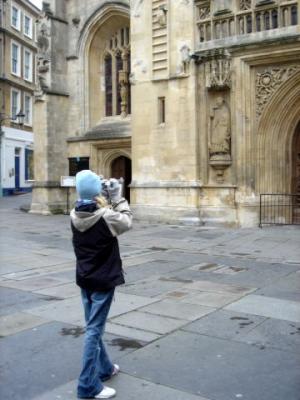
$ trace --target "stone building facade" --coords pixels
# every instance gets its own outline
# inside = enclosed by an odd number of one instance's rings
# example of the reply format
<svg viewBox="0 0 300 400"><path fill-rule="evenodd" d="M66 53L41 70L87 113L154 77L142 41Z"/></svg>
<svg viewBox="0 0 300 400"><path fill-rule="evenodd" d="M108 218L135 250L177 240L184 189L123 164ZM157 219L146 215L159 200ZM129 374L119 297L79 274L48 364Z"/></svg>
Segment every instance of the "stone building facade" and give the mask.
<svg viewBox="0 0 300 400"><path fill-rule="evenodd" d="M51 0L45 9L39 37L45 41L45 47L40 49L40 89L36 97L36 122L39 134L36 163L37 167L32 212L51 212L63 209L66 195L59 187L59 178L86 166L107 176L123 174L130 185L130 199L136 218L170 223L223 224L234 226L252 226L257 224L259 211L259 194L264 193L300 193L300 147L300 53L299 0L146 0L118 1L92 0L84 4L74 0L62 1Z"/></svg>
<svg viewBox="0 0 300 400"><path fill-rule="evenodd" d="M0 135L0 161L1 165L0 184L0 195L6 195L21 191L27 191L31 189L31 185L28 181L33 179L33 95L35 88L35 58L37 51L35 29L39 11L29 0L0 0L0 116L2 128ZM16 115L21 112L25 114L24 126L19 126Z"/></svg>

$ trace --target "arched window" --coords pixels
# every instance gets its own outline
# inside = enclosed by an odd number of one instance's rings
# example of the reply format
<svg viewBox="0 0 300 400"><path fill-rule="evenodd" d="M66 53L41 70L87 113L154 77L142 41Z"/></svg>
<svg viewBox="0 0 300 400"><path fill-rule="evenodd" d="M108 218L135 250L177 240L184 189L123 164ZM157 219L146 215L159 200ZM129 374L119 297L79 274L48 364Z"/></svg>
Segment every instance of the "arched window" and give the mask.
<svg viewBox="0 0 300 400"><path fill-rule="evenodd" d="M297 25L298 23L298 12L297 7L296 5L291 7L291 25Z"/></svg>
<svg viewBox="0 0 300 400"><path fill-rule="evenodd" d="M122 58L121 53L118 53L116 56L116 60L115 77L116 93L117 91L116 100L116 114L119 115L121 114L121 104L122 102L121 93L120 75L120 71L124 70L123 69L123 62Z"/></svg>
<svg viewBox="0 0 300 400"><path fill-rule="evenodd" d="M278 28L278 12L277 10L273 10L272 13L272 28L274 29Z"/></svg>
<svg viewBox="0 0 300 400"><path fill-rule="evenodd" d="M247 33L252 33L252 17L253 16L249 15L246 17L247 29Z"/></svg>
<svg viewBox="0 0 300 400"><path fill-rule="evenodd" d="M265 30L269 30L270 28L270 15L268 11L267 10L264 14L264 24Z"/></svg>
<svg viewBox="0 0 300 400"><path fill-rule="evenodd" d="M262 14L258 13L256 15L256 31L259 32L261 31L261 15Z"/></svg>
<svg viewBox="0 0 300 400"><path fill-rule="evenodd" d="M113 98L112 77L112 56L108 53L105 57L105 112L106 116L112 116L113 114Z"/></svg>
<svg viewBox="0 0 300 400"><path fill-rule="evenodd" d="M289 25L289 12L288 8L284 8L282 12L282 23L284 27Z"/></svg>
<svg viewBox="0 0 300 400"><path fill-rule="evenodd" d="M125 116L131 112L130 79L129 81L131 67L130 62L130 35L129 28L126 27L119 30L108 40L106 48L106 55L104 58L105 82L105 112L106 116L120 115Z"/></svg>

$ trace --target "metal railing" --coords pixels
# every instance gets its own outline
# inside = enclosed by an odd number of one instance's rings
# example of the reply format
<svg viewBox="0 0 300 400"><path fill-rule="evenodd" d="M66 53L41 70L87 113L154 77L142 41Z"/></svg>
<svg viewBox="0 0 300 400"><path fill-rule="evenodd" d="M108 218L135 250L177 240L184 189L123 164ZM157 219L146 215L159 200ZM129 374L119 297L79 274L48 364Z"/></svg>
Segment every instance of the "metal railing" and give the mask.
<svg viewBox="0 0 300 400"><path fill-rule="evenodd" d="M260 217L259 226L261 227L264 225L300 225L300 195L294 194L260 194Z"/></svg>

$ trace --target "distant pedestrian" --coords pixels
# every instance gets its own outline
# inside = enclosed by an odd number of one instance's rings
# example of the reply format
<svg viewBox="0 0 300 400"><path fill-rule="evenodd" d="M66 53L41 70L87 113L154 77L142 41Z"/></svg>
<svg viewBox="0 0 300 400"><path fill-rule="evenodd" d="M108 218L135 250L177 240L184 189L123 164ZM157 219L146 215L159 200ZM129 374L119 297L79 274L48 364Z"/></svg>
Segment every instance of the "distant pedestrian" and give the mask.
<svg viewBox="0 0 300 400"><path fill-rule="evenodd" d="M86 328L83 357L83 364L78 383L77 393L79 398L86 398L107 399L115 396L116 390L106 386L102 383L119 372L119 366L111 362L107 353L102 339L106 321L114 294L115 287L124 283L124 278L117 237L116 236L130 229L132 225L132 213L126 200L121 197L122 187L116 179L111 179L106 186L103 180L90 170L83 170L76 175L76 187L79 198L75 207L71 212L71 224L73 235L73 245L76 258L76 283L80 286L85 316Z"/></svg>

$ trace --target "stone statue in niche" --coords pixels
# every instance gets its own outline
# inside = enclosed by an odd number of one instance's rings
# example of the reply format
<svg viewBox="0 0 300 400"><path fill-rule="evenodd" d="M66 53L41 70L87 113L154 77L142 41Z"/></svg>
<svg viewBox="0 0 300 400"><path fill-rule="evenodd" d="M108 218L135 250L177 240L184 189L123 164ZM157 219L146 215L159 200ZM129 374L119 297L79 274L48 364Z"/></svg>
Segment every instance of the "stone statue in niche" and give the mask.
<svg viewBox="0 0 300 400"><path fill-rule="evenodd" d="M45 13L37 23L37 45L38 49L37 58L37 74L38 80L37 85L37 89L35 93L36 98L40 98L41 99L44 93L50 86L50 65L51 61L50 54L50 30L47 24L48 20L47 16Z"/></svg>
<svg viewBox="0 0 300 400"><path fill-rule="evenodd" d="M37 37L37 43L38 49L40 53L45 54L49 48L49 41L48 37L50 36L48 32L48 28L46 24L44 23L43 22L39 29L39 31Z"/></svg>
<svg viewBox="0 0 300 400"><path fill-rule="evenodd" d="M223 97L219 96L216 100L216 102L211 111L210 116L210 130L209 153L211 159L217 157L221 156L223 158L230 159L231 133L230 110Z"/></svg>
<svg viewBox="0 0 300 400"><path fill-rule="evenodd" d="M158 24L162 27L165 27L167 24L167 8L165 5L161 5L158 10L156 15Z"/></svg>
<svg viewBox="0 0 300 400"><path fill-rule="evenodd" d="M181 61L180 72L184 74L188 73L190 61L191 61L190 49L188 45L186 44L184 44L180 49L181 57Z"/></svg>

